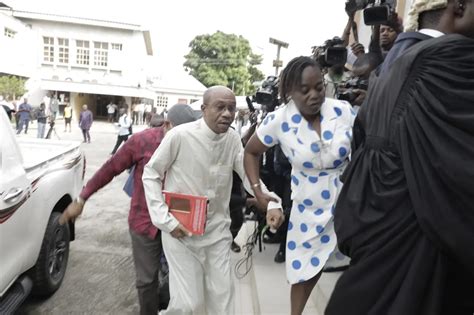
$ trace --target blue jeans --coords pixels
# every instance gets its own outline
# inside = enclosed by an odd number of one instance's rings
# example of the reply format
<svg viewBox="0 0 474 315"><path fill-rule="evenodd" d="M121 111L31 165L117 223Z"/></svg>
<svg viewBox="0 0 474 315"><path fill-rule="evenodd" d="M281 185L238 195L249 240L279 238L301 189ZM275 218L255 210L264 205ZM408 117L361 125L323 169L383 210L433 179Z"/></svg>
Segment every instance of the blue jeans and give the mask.
<svg viewBox="0 0 474 315"><path fill-rule="evenodd" d="M38 122L37 125L38 126L37 129L37 138L42 138L40 139L44 138L46 126L46 123L42 123Z"/></svg>

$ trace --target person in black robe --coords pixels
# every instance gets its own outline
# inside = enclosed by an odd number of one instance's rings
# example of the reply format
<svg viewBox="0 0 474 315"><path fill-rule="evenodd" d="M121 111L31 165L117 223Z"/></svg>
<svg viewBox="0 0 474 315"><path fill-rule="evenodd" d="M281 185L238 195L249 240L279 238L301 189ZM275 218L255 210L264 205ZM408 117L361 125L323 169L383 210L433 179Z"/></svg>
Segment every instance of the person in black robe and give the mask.
<svg viewBox="0 0 474 315"><path fill-rule="evenodd" d="M339 197L335 212L335 227L340 251L351 258L351 265L338 281L326 309L326 315L353 314L418 314L473 314L474 306L474 40L460 35L448 35L438 38L424 41L414 46L396 61L386 76L379 77L375 85L369 92L367 104L361 108L354 129L352 161L343 175L344 186Z"/></svg>

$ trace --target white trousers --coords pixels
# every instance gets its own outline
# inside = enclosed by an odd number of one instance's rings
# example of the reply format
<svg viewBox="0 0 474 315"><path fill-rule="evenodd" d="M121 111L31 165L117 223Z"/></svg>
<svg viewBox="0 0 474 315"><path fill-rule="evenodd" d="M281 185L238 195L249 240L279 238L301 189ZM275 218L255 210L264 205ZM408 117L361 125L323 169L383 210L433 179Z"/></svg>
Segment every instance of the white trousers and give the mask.
<svg viewBox="0 0 474 315"><path fill-rule="evenodd" d="M219 237L209 243L210 234L205 236L206 240L203 243L204 237L195 236L182 240L175 239L168 233L162 233L162 243L169 267L169 278L170 300L168 308L160 313L160 315L215 315L234 314L234 293L232 271L230 259L230 253L231 237Z"/></svg>

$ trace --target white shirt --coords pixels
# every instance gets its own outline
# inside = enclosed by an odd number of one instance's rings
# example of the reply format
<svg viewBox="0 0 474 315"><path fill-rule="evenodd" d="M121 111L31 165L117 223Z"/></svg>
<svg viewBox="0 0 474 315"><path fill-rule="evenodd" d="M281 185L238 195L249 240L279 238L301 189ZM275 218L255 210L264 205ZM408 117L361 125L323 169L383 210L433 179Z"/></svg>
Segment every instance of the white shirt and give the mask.
<svg viewBox="0 0 474 315"><path fill-rule="evenodd" d="M171 232L180 224L169 211L162 194L162 185L166 171L166 179L164 185L164 190L208 197L209 201L205 235L211 234L216 235L227 233L230 225L229 206L232 184L232 173L233 169L243 180L244 186L248 192L252 192L243 168L243 148L239 136L235 130L229 129L225 134L215 134L207 125L202 118L200 120L178 126L168 132L144 169L142 180L152 223L164 232ZM269 202L268 209L281 207L278 203ZM269 193L279 201L277 194ZM262 182L262 190L268 193Z"/></svg>
<svg viewBox="0 0 474 315"><path fill-rule="evenodd" d="M127 114L122 114L124 115L120 116L118 124L119 128L119 136L122 136L129 135L129 128L131 124L131 120L128 116Z"/></svg>
<svg viewBox="0 0 474 315"><path fill-rule="evenodd" d="M437 38L442 36L445 35L445 34L437 30L432 29L428 29L427 28L417 31L419 32L426 35L430 36L434 38Z"/></svg>

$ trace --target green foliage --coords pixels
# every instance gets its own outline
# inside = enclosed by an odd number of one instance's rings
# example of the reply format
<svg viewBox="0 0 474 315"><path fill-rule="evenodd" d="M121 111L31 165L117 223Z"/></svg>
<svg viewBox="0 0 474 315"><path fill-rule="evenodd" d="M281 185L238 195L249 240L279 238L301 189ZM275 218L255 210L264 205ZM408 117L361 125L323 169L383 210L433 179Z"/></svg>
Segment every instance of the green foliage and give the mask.
<svg viewBox="0 0 474 315"><path fill-rule="evenodd" d="M6 99L16 99L16 98L21 96L26 92L25 85L26 80L24 79L19 78L15 76L0 76L0 95L1 95Z"/></svg>
<svg viewBox="0 0 474 315"><path fill-rule="evenodd" d="M217 31L216 33L196 36L190 43L190 52L185 56L186 60L184 67L203 84L207 87L215 85L223 85L233 89L236 95L247 95L255 93L255 89L252 83L264 79L263 73L254 66L262 63L262 56L253 54L249 42L244 37Z"/></svg>

